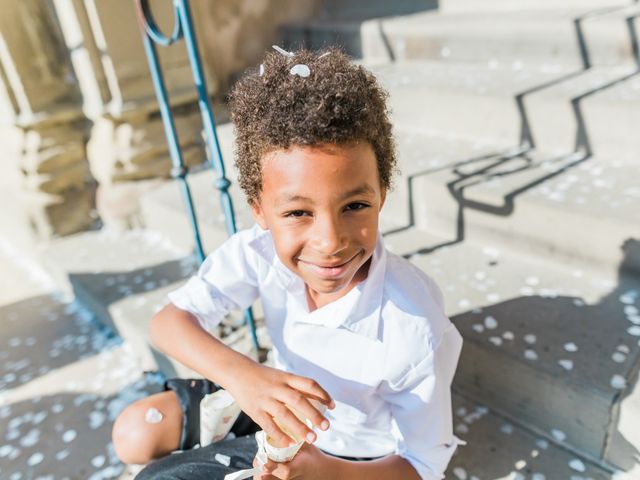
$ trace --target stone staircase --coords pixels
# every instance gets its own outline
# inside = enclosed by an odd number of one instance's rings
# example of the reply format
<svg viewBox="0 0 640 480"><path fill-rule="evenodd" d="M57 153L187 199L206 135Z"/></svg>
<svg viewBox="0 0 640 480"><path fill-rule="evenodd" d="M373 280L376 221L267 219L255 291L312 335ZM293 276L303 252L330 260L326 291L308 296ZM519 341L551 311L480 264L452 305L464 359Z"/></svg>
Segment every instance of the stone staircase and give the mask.
<svg viewBox="0 0 640 480"><path fill-rule="evenodd" d="M381 224L389 249L406 256L435 279L444 291L447 312L466 339L454 385L455 431L468 445L457 450L446 477L454 479L535 479L640 478L640 192L638 178L640 139L640 83L637 33L640 4L607 0L522 2L495 0L480 3L467 0L442 0L438 9L416 11L405 1L403 16L379 17L377 1L366 19L358 19L358 9L341 10L338 2L328 2L324 15L315 22L287 27L282 33L286 45L323 46L338 38L372 70L390 92L401 172L383 210ZM46 252L51 268L69 281L78 299L135 346L142 368L183 375L191 373L149 347L146 325L167 294L193 271L191 231L177 184L169 182L143 196L140 206L147 230L119 236L104 231L85 233L53 243ZM204 170L189 176L207 252L227 238L212 171ZM248 350L247 333L232 318L219 334L240 350ZM227 123L217 131L232 179L232 129ZM237 185L231 186L241 229L253 223ZM259 328L263 345L269 342Z"/></svg>

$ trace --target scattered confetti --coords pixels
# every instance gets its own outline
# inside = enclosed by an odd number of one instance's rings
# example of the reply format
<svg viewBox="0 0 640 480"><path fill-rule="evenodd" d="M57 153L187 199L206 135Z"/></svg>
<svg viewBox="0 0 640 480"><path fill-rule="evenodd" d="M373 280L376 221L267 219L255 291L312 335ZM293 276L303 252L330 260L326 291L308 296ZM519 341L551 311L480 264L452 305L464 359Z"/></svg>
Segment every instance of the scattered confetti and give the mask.
<svg viewBox="0 0 640 480"><path fill-rule="evenodd" d="M463 423L456 425L455 429L456 433L465 434L469 432L469 429L467 425Z"/></svg>
<svg viewBox="0 0 640 480"><path fill-rule="evenodd" d="M469 477L467 477L467 473L465 469L461 467L457 467L453 469L453 472L456 478L460 480L465 480Z"/></svg>
<svg viewBox="0 0 640 480"><path fill-rule="evenodd" d="M230 466L231 459L232 458L228 456L220 453L216 453L214 457L215 460L220 463L226 466Z"/></svg>
<svg viewBox="0 0 640 480"><path fill-rule="evenodd" d="M536 472L534 472L531 477L531 480L546 480L546 478L544 474Z"/></svg>
<svg viewBox="0 0 640 480"><path fill-rule="evenodd" d="M618 374L616 374L612 376L610 383L611 387L615 389L619 389L620 390L625 388L626 386L626 381L624 377Z"/></svg>
<svg viewBox="0 0 640 480"><path fill-rule="evenodd" d="M514 335L511 331L505 331L502 335L502 337L506 340L514 340L515 336Z"/></svg>
<svg viewBox="0 0 640 480"><path fill-rule="evenodd" d="M529 360L533 360L534 361L538 359L538 355L535 350L527 349L524 353L525 358Z"/></svg>
<svg viewBox="0 0 640 480"><path fill-rule="evenodd" d="M307 65L303 64L296 64L290 69L289 73L292 75L296 75L305 78L310 76L310 69Z"/></svg>
<svg viewBox="0 0 640 480"><path fill-rule="evenodd" d="M30 466L34 466L39 464L43 461L44 457L43 453L37 452L30 456L28 460L27 459L27 464Z"/></svg>
<svg viewBox="0 0 640 480"><path fill-rule="evenodd" d="M484 326L481 324L474 324L472 327L474 331L479 332L477 333L482 333L484 330Z"/></svg>
<svg viewBox="0 0 640 480"><path fill-rule="evenodd" d="M623 344L616 346L616 350L623 353L628 354L630 353L630 350L628 346Z"/></svg>
<svg viewBox="0 0 640 480"><path fill-rule="evenodd" d="M493 336L489 338L489 341L496 346L501 346L502 344L502 340L501 338L496 336Z"/></svg>
<svg viewBox="0 0 640 480"><path fill-rule="evenodd" d="M628 328L627 331L630 335L635 336L640 336L640 325L635 325L633 326Z"/></svg>
<svg viewBox="0 0 640 480"><path fill-rule="evenodd" d="M578 348L576 344L572 342L569 342L564 345L564 349L568 352L574 352L578 351Z"/></svg>
<svg viewBox="0 0 640 480"><path fill-rule="evenodd" d="M519 470L521 470L526 467L527 463L525 460L518 460L515 464L515 468Z"/></svg>
<svg viewBox="0 0 640 480"><path fill-rule="evenodd" d="M571 360L566 359L562 359L558 361L558 363L559 365L566 370L569 371L573 369L573 361Z"/></svg>
<svg viewBox="0 0 640 480"><path fill-rule="evenodd" d="M484 320L484 326L488 329L493 329L497 328L498 324L497 320L492 316L487 316Z"/></svg>
<svg viewBox="0 0 640 480"><path fill-rule="evenodd" d="M627 357L626 354L625 354L621 352L614 352L611 357L613 361L617 363L621 363L625 362Z"/></svg>
<svg viewBox="0 0 640 480"><path fill-rule="evenodd" d="M540 448L544 450L545 450L548 448L549 444L547 440L545 439L539 439L536 441L536 445Z"/></svg>
<svg viewBox="0 0 640 480"><path fill-rule="evenodd" d="M513 426L510 424L506 423L501 426L501 432L509 435L513 433Z"/></svg>
<svg viewBox="0 0 640 480"><path fill-rule="evenodd" d="M152 424L156 424L160 423L163 419L164 417L162 413L158 410L157 409L152 407L147 410L145 414L145 422Z"/></svg>
<svg viewBox="0 0 640 480"><path fill-rule="evenodd" d="M92 458L91 463L95 468L99 468L103 466L105 464L106 460L105 456L103 455L99 455Z"/></svg>
<svg viewBox="0 0 640 480"><path fill-rule="evenodd" d="M75 430L69 430L65 431L62 437L62 438L65 443L69 443L73 441L76 438L77 434Z"/></svg>
<svg viewBox="0 0 640 480"><path fill-rule="evenodd" d="M586 471L586 468L584 464L581 460L577 459L572 459L569 463L569 467L574 470L582 473Z"/></svg>
<svg viewBox="0 0 640 480"><path fill-rule="evenodd" d="M566 434L562 431L558 429L552 429L551 432L552 436L558 441L561 442L565 440L566 438Z"/></svg>

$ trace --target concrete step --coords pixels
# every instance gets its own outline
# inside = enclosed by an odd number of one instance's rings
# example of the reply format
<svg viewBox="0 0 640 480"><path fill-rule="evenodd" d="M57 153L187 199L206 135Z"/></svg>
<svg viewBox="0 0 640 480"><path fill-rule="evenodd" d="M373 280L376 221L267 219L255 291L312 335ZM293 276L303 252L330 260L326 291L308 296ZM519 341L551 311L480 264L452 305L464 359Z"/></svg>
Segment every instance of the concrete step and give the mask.
<svg viewBox="0 0 640 480"><path fill-rule="evenodd" d="M640 275L630 275L623 262L616 272L595 272L570 267L551 258L525 256L491 244L476 244L469 240L454 244L419 230L414 229L386 236L388 247L398 253L408 255L412 262L435 279L443 291L447 312L462 334L465 341L454 384L455 389L542 434L553 437L566 448L582 452L594 460L627 470L636 464L640 446L640 388L637 383L640 364ZM640 244L637 239L625 243L624 254L637 254Z"/></svg>
<svg viewBox="0 0 640 480"><path fill-rule="evenodd" d="M574 478L609 479L613 477L612 473L582 456L566 450L547 437L536 434L491 410L485 406L454 393L453 398L454 426L456 435L468 444L459 446L448 467L445 478L458 480L503 479L523 480L562 479ZM614 478L621 478L619 474Z"/></svg>
<svg viewBox="0 0 640 480"><path fill-rule="evenodd" d="M559 4L558 0L486 0L480 3L474 0L440 0L438 8L442 12L462 12L479 11L483 12L494 11L500 12L509 11L527 11L540 9L543 10L553 10L558 8ZM618 0L563 0L561 4L562 8L582 8L590 10L596 10L606 8L619 7L625 3Z"/></svg>
<svg viewBox="0 0 640 480"><path fill-rule="evenodd" d="M302 44L313 49L336 44L342 45L352 55L368 59L394 60L427 59L485 63L489 61L535 63L560 63L564 65L578 66L583 65L584 45L587 49L592 65L614 65L625 62L633 64L634 52L626 19L639 11L633 4L622 4L620 9L593 9L588 6L558 6L553 9L525 8L515 10L485 11L481 5L474 9L444 13L434 10L401 16L359 20L350 18L340 19L321 19L310 22L290 25L281 30L285 45L293 49ZM576 22L580 23L581 35L577 31Z"/></svg>
<svg viewBox="0 0 640 480"><path fill-rule="evenodd" d="M554 156L533 150L524 153L486 148L484 153L471 152L455 161L450 158L445 165L412 175L409 181L415 225L423 230L439 232L452 242L459 242L469 237L479 242L490 243L564 263L579 265L589 269L614 270L623 260L630 271L640 272L640 256L638 251L629 251L624 258L620 249L628 240L640 238L640 211L637 207L640 194L637 184L637 167L620 162L578 154ZM426 136L421 142L428 143Z"/></svg>
<svg viewBox="0 0 640 480"><path fill-rule="evenodd" d="M635 152L640 150L640 137L636 133L640 128L640 78L635 67L597 67L587 70L550 66L524 68L523 63L485 65L449 63L436 61L415 61L381 65L367 64L389 91L394 124L398 126L415 125L431 131L454 132L466 136L519 142L524 127L528 125L534 144L545 151L566 153L574 149L578 135L582 134L594 154L632 162L637 159Z"/></svg>
<svg viewBox="0 0 640 480"><path fill-rule="evenodd" d="M149 333L149 323L155 313L168 303L167 294L182 285L197 269L196 257L187 249L178 248L156 232L149 230L137 230L123 231L103 230L94 232L88 232L57 240L46 246L42 252L43 261L48 269L56 276L60 284L66 284L79 304L95 315L97 320L108 327L129 344L135 353L140 371L158 371L167 377L200 377L196 372L159 351L151 343ZM219 326L211 332L233 348L251 356L255 355L248 328L242 325L242 313L231 315ZM259 325L258 332L261 345L266 348L270 346L263 327ZM254 309L257 321L261 323L262 312L258 303Z"/></svg>

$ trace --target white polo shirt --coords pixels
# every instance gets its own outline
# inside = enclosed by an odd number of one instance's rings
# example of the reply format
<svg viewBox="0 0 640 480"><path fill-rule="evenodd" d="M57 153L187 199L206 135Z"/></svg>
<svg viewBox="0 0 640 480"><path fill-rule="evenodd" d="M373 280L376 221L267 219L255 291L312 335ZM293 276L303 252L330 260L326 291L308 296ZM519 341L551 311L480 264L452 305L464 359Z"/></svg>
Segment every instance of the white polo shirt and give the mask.
<svg viewBox="0 0 640 480"><path fill-rule="evenodd" d="M196 274L181 288L168 295L174 305L195 315L205 329L213 328L233 309L244 309L260 298L264 309L266 326L273 343L276 366L286 371L315 379L335 399L336 409L325 412L332 425L327 432L317 430L318 438L315 445L332 454L355 457L376 457L396 453L407 459L424 479L440 479L459 441L452 433L451 385L462 345L462 337L444 313L441 293L433 280L408 261L387 251L380 235L369 269L368 278L339 299L310 313L302 279L285 267L277 257L270 232L256 226L233 236L207 258Z"/></svg>

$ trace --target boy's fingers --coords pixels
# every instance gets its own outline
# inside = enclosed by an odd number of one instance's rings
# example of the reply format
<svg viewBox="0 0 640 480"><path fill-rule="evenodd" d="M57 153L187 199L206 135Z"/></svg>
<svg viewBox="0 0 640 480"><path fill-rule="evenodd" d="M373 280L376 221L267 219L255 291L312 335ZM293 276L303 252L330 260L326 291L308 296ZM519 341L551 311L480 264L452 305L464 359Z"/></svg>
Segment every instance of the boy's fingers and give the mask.
<svg viewBox="0 0 640 480"><path fill-rule="evenodd" d="M280 403L278 407L275 410L275 414L274 416L279 424L293 435L296 439L305 440L311 442L315 441L316 436L284 403Z"/></svg>
<svg viewBox="0 0 640 480"><path fill-rule="evenodd" d="M316 399L327 406L331 409L336 405L331 397L315 380L308 378L295 375L290 375L288 382L290 386L308 396Z"/></svg>
<svg viewBox="0 0 640 480"><path fill-rule="evenodd" d="M289 399L284 402L305 418L309 419L314 425L322 430L327 430L329 427L329 422L317 408L302 394L298 392L292 391Z"/></svg>
<svg viewBox="0 0 640 480"><path fill-rule="evenodd" d="M280 429L269 415L264 415L260 422L258 423L269 437L279 445L284 445L286 446L291 444L295 441Z"/></svg>

